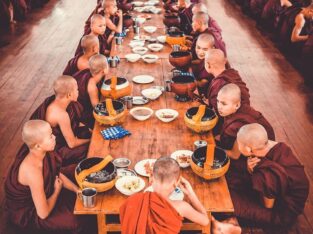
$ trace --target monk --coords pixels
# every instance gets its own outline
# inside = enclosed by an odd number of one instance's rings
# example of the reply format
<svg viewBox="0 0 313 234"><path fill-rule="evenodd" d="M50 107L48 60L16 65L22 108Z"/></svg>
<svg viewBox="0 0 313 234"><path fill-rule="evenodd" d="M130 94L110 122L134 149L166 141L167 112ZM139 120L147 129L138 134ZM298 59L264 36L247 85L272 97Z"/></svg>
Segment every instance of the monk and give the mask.
<svg viewBox="0 0 313 234"><path fill-rule="evenodd" d="M82 106L77 102L78 94L78 88L76 80L70 76L61 76L54 82L53 87L55 94L44 101L32 115L30 119L37 119L46 120L51 126L53 130L53 133L56 137L56 150L62 155L62 165L67 165L79 162L86 157L89 145L91 135L90 131L87 127L80 124L80 120L82 113Z"/></svg>
<svg viewBox="0 0 313 234"><path fill-rule="evenodd" d="M206 210L199 200L188 181L180 176L180 167L176 160L169 157L160 157L155 163L153 168L152 183L153 192L145 192L136 194L127 199L120 209L121 230L123 234L147 233L152 234L164 233L171 234L175 234L179 233L182 225L183 218L187 218L191 221L204 226L208 225L209 221ZM190 202L190 204L185 201L173 201L169 199L170 196L174 191L177 186L181 189L188 198Z"/></svg>
<svg viewBox="0 0 313 234"><path fill-rule="evenodd" d="M249 90L246 85L241 78L239 74L235 69L231 68L226 68L227 59L222 51L218 49L212 49L207 51L205 57L205 67L206 71L214 76L207 91L206 96L208 100L210 106L218 113L217 104L217 97L218 93L223 86L227 84L232 83L236 84L240 87L241 95L241 105L250 104L250 97Z"/></svg>
<svg viewBox="0 0 313 234"><path fill-rule="evenodd" d="M94 14L99 14L103 16L104 16L104 2L106 1L98 1L98 2L95 9L92 12L88 18L85 23L84 30L84 35L86 35L90 34L91 30L90 31L91 19Z"/></svg>
<svg viewBox="0 0 313 234"><path fill-rule="evenodd" d="M208 88L210 83L213 78L212 74L209 74L206 70L204 65L205 53L209 50L214 48L214 37L209 33L202 33L198 38L196 44L195 53L196 51L196 60L192 60L191 70L195 77L197 85L198 92L200 95L204 95Z"/></svg>
<svg viewBox="0 0 313 234"><path fill-rule="evenodd" d="M208 21L209 19L207 14L203 12L199 12L195 14L194 13L192 20L192 27L194 32L193 43L192 41L191 51L194 59L195 58L196 58L195 48L196 46L196 42L199 36L203 33L211 33L213 36L214 38L214 34L208 27ZM215 37L214 39L215 41L215 47L223 51L225 54L226 56L226 50L225 43L220 39Z"/></svg>
<svg viewBox="0 0 313 234"><path fill-rule="evenodd" d="M76 194L79 188L60 171L61 164L58 160L59 156L54 150L56 143L50 124L42 120L30 120L23 125L22 135L24 144L19 151L9 171L5 181L5 209L11 222L24 230L31 230L52 231L59 232L63 230L71 231L71 233L87 233L86 226L86 217L73 215L73 211L76 199Z"/></svg>
<svg viewBox="0 0 313 234"><path fill-rule="evenodd" d="M123 29L123 14L122 10L118 9L117 6L116 0L105 0L104 5L104 15L107 27L105 32L105 36L108 38L108 42L111 43L113 36L114 38L115 33L122 33Z"/></svg>
<svg viewBox="0 0 313 234"><path fill-rule="evenodd" d="M79 54L77 55L69 61L64 71L63 70L63 75L67 75L71 76L77 72L89 68L89 61L90 57L94 55L99 53L99 41L97 37L93 35L85 35L81 40L81 47L83 50L83 54Z"/></svg>
<svg viewBox="0 0 313 234"><path fill-rule="evenodd" d="M83 123L90 128L93 129L94 125L93 109L100 101L100 94L101 82L108 73L109 72L109 68L106 57L98 54L91 57L89 61L89 68L91 69L87 69L77 72L73 76L76 80L78 84L78 88L79 92L78 101L83 107L83 111L81 119L82 123Z"/></svg>
<svg viewBox="0 0 313 234"><path fill-rule="evenodd" d="M250 171L251 184L245 184L244 188L239 188L230 190L235 210L235 215L242 224L256 225L261 227L280 228L288 229L296 220L297 216L302 213L308 196L309 188L309 182L303 167L293 153L289 146L285 144L269 140L267 133L264 127L257 123L252 123L241 127L237 135L238 146L241 153L247 157L260 159L258 162L250 163L248 159L247 169ZM282 231L279 233L287 233L287 230Z"/></svg>
<svg viewBox="0 0 313 234"><path fill-rule="evenodd" d="M180 28L186 35L190 35L192 31L192 10L194 6L194 4L192 4L190 0L179 0L178 3L178 9L180 9L179 14L178 14L180 18L181 23L180 24Z"/></svg>
<svg viewBox="0 0 313 234"><path fill-rule="evenodd" d="M91 27L90 25L91 32L87 35L92 35L98 37L99 41L99 53L102 54L109 54L110 50L109 52L108 42L109 44L108 38L104 35L106 28L106 22L105 18L101 15L97 14L94 14L91 19ZM81 46L81 39L75 53L75 56L83 54L83 49Z"/></svg>

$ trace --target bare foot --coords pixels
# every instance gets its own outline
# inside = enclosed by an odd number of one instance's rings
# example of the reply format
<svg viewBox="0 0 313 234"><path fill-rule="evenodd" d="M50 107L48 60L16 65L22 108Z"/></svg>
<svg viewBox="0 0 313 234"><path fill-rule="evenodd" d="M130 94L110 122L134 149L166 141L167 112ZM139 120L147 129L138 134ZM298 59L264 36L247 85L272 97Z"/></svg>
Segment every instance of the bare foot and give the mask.
<svg viewBox="0 0 313 234"><path fill-rule="evenodd" d="M214 219L214 217L212 217L212 233L215 234L239 234L241 233L241 229L240 227L235 225L231 223L228 223L220 222Z"/></svg>

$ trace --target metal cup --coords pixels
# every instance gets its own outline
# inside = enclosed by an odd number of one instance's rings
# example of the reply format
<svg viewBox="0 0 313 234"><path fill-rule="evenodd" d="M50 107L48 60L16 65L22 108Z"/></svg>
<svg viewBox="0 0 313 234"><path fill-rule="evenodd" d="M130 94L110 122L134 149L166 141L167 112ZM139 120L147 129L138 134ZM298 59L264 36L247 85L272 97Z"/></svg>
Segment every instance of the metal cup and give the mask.
<svg viewBox="0 0 313 234"><path fill-rule="evenodd" d="M194 150L195 150L202 147L207 146L207 142L203 140L198 140L194 142Z"/></svg>
<svg viewBox="0 0 313 234"><path fill-rule="evenodd" d="M171 85L172 81L170 80L166 80L165 82L166 84L165 89L167 92L171 92Z"/></svg>
<svg viewBox="0 0 313 234"><path fill-rule="evenodd" d="M179 44L175 44L174 46L173 44L173 50L174 52L179 51L180 51L181 48Z"/></svg>
<svg viewBox="0 0 313 234"><path fill-rule="evenodd" d="M81 191L78 192L78 196L82 201L84 207L87 208L91 208L95 207L96 203L96 200L97 190L93 188L86 188Z"/></svg>
<svg viewBox="0 0 313 234"><path fill-rule="evenodd" d="M127 109L131 109L133 105L133 97L131 96L125 96L124 99L125 104L127 108Z"/></svg>
<svg viewBox="0 0 313 234"><path fill-rule="evenodd" d="M134 33L136 34L140 34L140 27L138 26L134 26Z"/></svg>
<svg viewBox="0 0 313 234"><path fill-rule="evenodd" d="M115 37L115 41L117 45L121 45L122 43L122 37Z"/></svg>

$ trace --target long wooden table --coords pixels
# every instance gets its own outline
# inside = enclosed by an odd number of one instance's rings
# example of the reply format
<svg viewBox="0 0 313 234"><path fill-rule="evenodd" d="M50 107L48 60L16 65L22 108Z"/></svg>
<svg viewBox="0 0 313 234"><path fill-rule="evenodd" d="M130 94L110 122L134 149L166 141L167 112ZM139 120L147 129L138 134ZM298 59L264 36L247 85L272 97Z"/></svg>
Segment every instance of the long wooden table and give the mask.
<svg viewBox="0 0 313 234"><path fill-rule="evenodd" d="M169 108L177 110L179 114L178 118L169 123L163 123L154 115L146 121L137 121L129 113L123 127L132 133L131 135L118 140L105 140L99 132L106 128L96 123L94 128L88 153L88 157L104 157L109 154L114 158L125 157L129 158L132 162L129 168L133 169L136 163L142 159L153 158L158 158L161 156L169 156L172 152L182 149L193 150L193 142L200 139L207 140L212 136L210 133L201 135L194 133L185 126L184 121L184 115L187 109L193 106L197 106L200 104L191 102L182 103L175 100L173 93L165 92L160 98L145 105L155 111L164 108ZM145 63L141 60L135 63L130 63L123 59L125 55L130 52L128 42L133 38L134 34L129 32L122 45L118 46L113 44L111 55L118 55L122 58L120 63L117 68L111 69L108 78L114 75L126 77L133 86L133 96L141 95L141 90L153 86L158 85L165 86L165 80L172 79L172 71L173 67L169 64L168 57L171 49L167 44L162 51L157 53L160 58L156 63L152 64ZM182 169L183 176L189 180L201 202L204 204L209 216L214 212L233 212L234 210L225 177L212 181L206 181L194 174L190 168ZM81 201L77 199L74 211L75 214L84 214L97 215L98 225L98 234L105 234L110 231L120 231L120 223L107 223L109 215L118 215L120 207L127 197L114 188L106 192L98 194L96 207L90 209L84 208ZM135 84L130 80L135 76L144 74L152 75L155 79L153 83L143 85ZM193 223L188 222L183 225L182 230L200 230L204 233L210 233L210 225L202 227ZM162 17L154 14L152 19L145 24L153 26L153 22L161 22ZM160 35L157 31L154 35ZM159 33L164 33L161 29Z"/></svg>

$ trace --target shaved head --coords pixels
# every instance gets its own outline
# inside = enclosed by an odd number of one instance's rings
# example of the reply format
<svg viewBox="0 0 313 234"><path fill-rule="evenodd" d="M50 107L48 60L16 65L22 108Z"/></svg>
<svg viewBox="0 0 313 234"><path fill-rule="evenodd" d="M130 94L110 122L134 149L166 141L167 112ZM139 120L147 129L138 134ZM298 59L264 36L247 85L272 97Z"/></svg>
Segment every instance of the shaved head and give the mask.
<svg viewBox="0 0 313 234"><path fill-rule="evenodd" d="M105 17L99 14L95 14L91 17L91 21L89 22L91 22L91 26L92 26L97 23L100 22L105 22Z"/></svg>
<svg viewBox="0 0 313 234"><path fill-rule="evenodd" d="M228 96L230 100L232 100L233 103L237 103L241 101L241 91L238 85L231 83L223 86L218 93L218 96Z"/></svg>
<svg viewBox="0 0 313 234"><path fill-rule="evenodd" d="M53 87L55 94L58 97L64 97L69 94L73 92L76 87L77 89L77 81L71 76L63 75L59 77L54 81Z"/></svg>
<svg viewBox="0 0 313 234"><path fill-rule="evenodd" d="M194 5L192 9L192 13L195 14L199 12L202 12L208 14L208 10L205 4L203 3L198 3Z"/></svg>
<svg viewBox="0 0 313 234"><path fill-rule="evenodd" d="M219 49L211 49L206 53L205 58L206 63L215 64L217 66L225 67L227 60L223 51Z"/></svg>
<svg viewBox="0 0 313 234"><path fill-rule="evenodd" d="M116 0L105 0L103 6L104 6L104 10L105 9L114 4L116 4Z"/></svg>
<svg viewBox="0 0 313 234"><path fill-rule="evenodd" d="M177 161L169 157L160 157L155 163L153 167L153 178L161 182L161 183L166 182L170 182L175 181L175 182L179 179L180 175L180 169L179 165Z"/></svg>
<svg viewBox="0 0 313 234"><path fill-rule="evenodd" d="M24 125L22 131L22 138L24 143L31 149L37 144L39 144L43 141L42 140L47 133L47 132L51 131L51 127L49 123L45 121L41 120L28 120Z"/></svg>
<svg viewBox="0 0 313 234"><path fill-rule="evenodd" d="M208 14L204 12L198 12L194 14L192 19L194 23L194 21L196 21L202 24L202 25L206 25L207 27L208 23L208 19L209 21Z"/></svg>
<svg viewBox="0 0 313 234"><path fill-rule="evenodd" d="M92 35L87 35L83 36L83 37L81 41L81 46L83 49L84 53L89 52L93 50L93 48L98 47L99 47L99 40L96 36Z"/></svg>
<svg viewBox="0 0 313 234"><path fill-rule="evenodd" d="M89 63L90 71L93 76L98 74L98 73L107 69L108 69L108 66L107 59L104 55L98 54L93 56L89 59Z"/></svg>
<svg viewBox="0 0 313 234"><path fill-rule="evenodd" d="M250 147L252 149L262 149L267 144L268 140L268 136L266 131L264 127L261 125L257 123L252 123L254 124L248 124L241 127L237 134L237 138L238 144L240 144L246 147Z"/></svg>
<svg viewBox="0 0 313 234"><path fill-rule="evenodd" d="M204 33L200 34L200 35L197 40L197 43L199 43L203 42L208 44L210 48L213 48L214 44L215 46L215 41L213 35L209 33Z"/></svg>

